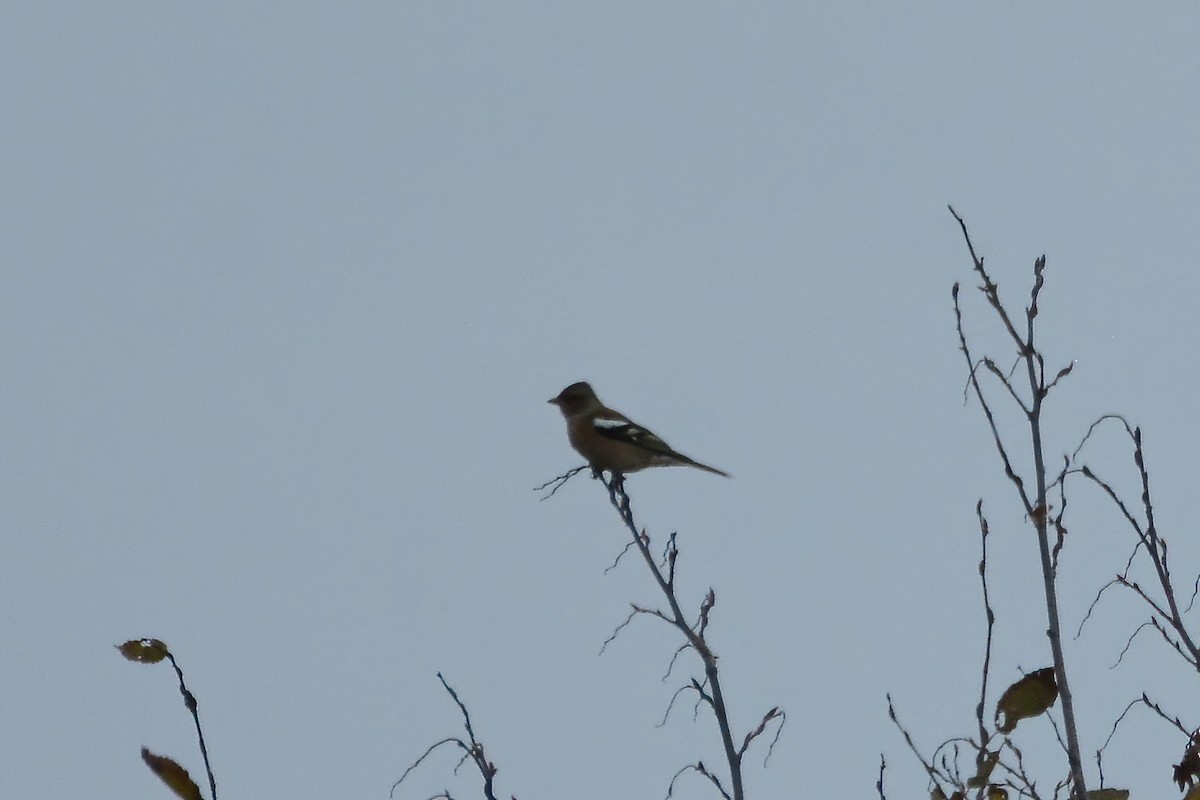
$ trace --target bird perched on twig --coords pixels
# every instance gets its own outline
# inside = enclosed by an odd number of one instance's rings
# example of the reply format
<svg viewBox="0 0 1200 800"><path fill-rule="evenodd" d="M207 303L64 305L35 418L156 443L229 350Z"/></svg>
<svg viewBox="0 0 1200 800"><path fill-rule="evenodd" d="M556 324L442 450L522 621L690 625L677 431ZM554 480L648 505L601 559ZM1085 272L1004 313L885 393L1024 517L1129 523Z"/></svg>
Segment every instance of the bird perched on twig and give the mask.
<svg viewBox="0 0 1200 800"><path fill-rule="evenodd" d="M577 382L567 387L548 402L558 406L566 419L570 443L588 462L595 474L608 469L615 477L652 467L665 466L689 466L726 477L731 477L728 473L696 461L672 449L665 441L649 430L633 422L622 414L603 405L587 382Z"/></svg>

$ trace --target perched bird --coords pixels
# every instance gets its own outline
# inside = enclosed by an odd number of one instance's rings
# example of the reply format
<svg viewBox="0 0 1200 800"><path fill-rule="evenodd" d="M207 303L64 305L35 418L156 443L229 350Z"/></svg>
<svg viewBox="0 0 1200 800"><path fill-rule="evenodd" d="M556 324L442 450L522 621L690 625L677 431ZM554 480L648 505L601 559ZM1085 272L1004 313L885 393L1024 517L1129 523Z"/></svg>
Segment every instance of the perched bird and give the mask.
<svg viewBox="0 0 1200 800"><path fill-rule="evenodd" d="M649 430L633 422L622 414L603 405L587 382L578 382L569 386L548 402L559 407L567 422L569 442L586 459L596 474L606 469L617 476L638 471L649 467L668 466L689 466L730 478L728 473L696 461L672 449L666 442Z"/></svg>

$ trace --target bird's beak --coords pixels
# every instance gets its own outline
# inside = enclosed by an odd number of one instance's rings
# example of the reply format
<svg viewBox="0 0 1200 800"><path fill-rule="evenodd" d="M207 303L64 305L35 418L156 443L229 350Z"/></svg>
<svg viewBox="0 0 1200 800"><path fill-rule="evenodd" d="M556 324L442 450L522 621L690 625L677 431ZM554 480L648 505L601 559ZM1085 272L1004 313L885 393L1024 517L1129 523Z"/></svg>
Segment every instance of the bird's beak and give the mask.
<svg viewBox="0 0 1200 800"><path fill-rule="evenodd" d="M558 403L558 398L552 398L547 401L549 404L553 404L557 405Z"/></svg>

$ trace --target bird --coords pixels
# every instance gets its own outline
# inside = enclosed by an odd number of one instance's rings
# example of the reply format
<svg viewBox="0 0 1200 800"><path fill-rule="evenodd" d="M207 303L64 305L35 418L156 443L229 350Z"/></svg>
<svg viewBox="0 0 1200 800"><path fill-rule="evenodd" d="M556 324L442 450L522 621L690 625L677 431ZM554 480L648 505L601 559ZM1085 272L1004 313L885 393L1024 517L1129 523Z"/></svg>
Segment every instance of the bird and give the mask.
<svg viewBox="0 0 1200 800"><path fill-rule="evenodd" d="M662 438L620 413L603 405L588 382L581 381L569 385L548 402L558 407L566 419L569 441L573 448L585 458L596 476L607 469L615 478L650 467L669 466L688 466L729 478L730 474L724 471L699 462L671 448Z"/></svg>

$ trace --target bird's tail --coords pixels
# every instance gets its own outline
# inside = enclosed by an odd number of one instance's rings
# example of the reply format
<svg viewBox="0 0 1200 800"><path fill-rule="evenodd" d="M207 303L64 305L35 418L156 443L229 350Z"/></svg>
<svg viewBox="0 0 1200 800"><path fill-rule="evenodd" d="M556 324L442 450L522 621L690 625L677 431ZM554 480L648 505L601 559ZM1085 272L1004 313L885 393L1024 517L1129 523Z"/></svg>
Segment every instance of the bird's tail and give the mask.
<svg viewBox="0 0 1200 800"><path fill-rule="evenodd" d="M681 455L681 460L687 465L711 473L728 478L733 478L730 474L722 470L710 466Z"/></svg>

